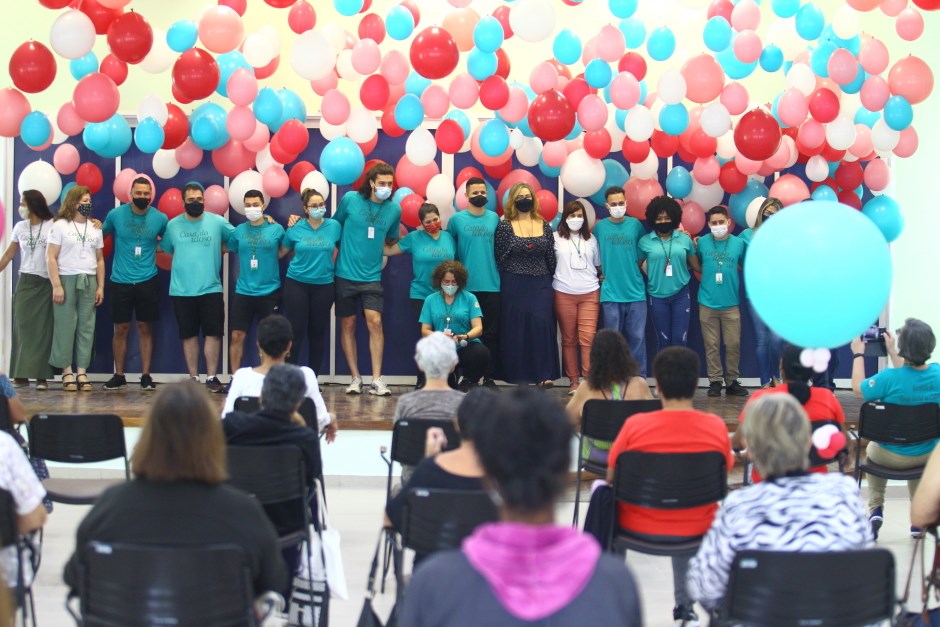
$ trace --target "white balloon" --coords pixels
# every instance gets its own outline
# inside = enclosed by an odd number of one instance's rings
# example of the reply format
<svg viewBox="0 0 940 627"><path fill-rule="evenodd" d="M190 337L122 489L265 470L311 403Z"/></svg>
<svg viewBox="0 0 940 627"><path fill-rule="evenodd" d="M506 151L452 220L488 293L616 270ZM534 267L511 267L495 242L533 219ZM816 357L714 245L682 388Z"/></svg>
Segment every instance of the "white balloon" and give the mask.
<svg viewBox="0 0 940 627"><path fill-rule="evenodd" d="M652 114L648 108L641 105L634 107L628 112L624 123L626 134L632 140L638 142L648 140L652 135L654 128L654 119Z"/></svg>
<svg viewBox="0 0 940 627"><path fill-rule="evenodd" d="M657 93L660 100L667 104L676 104L682 101L686 95L687 85L685 79L680 72L673 70L668 70L661 75L657 85Z"/></svg>
<svg viewBox="0 0 940 627"><path fill-rule="evenodd" d="M263 177L261 173L254 170L249 170L239 173L235 178L230 180L227 191L231 207L244 216L245 209L244 204L244 194L250 190L259 190L263 191ZM266 206L270 199L268 195L264 193L264 199Z"/></svg>
<svg viewBox="0 0 940 627"><path fill-rule="evenodd" d="M82 57L92 50L95 40L96 33L94 25L90 18L84 13L78 10L70 10L61 14L52 24L49 37L52 48L58 55L67 59L77 59Z"/></svg>
<svg viewBox="0 0 940 627"><path fill-rule="evenodd" d="M718 137L718 143L716 151L717 156L726 159L731 159L735 157L737 153L737 148L734 141L733 133L729 131Z"/></svg>
<svg viewBox="0 0 940 627"><path fill-rule="evenodd" d="M516 150L515 154L520 164L526 167L534 167L538 165L540 156L543 148L543 142L538 138L526 138L520 148Z"/></svg>
<svg viewBox="0 0 940 627"><path fill-rule="evenodd" d="M180 166L176 159L175 150L158 149L154 154L152 160L153 171L159 177L165 179L171 179L179 172Z"/></svg>
<svg viewBox="0 0 940 627"><path fill-rule="evenodd" d="M330 141L346 134L346 124L333 125L321 118L318 124L319 131L325 140Z"/></svg>
<svg viewBox="0 0 940 627"><path fill-rule="evenodd" d="M262 174L268 170L271 166L280 165L275 161L270 152L270 145L266 145L263 149L256 154L256 160L255 162L258 172Z"/></svg>
<svg viewBox="0 0 940 627"><path fill-rule="evenodd" d="M475 131L480 124L480 120L475 116L469 116L470 132L466 136L465 142L459 151L460 153L466 152L470 150L472 146L472 137Z"/></svg>
<svg viewBox="0 0 940 627"><path fill-rule="evenodd" d="M337 55L346 48L347 31L340 26L337 22L329 22L323 27L323 31L332 44Z"/></svg>
<svg viewBox="0 0 940 627"><path fill-rule="evenodd" d="M746 211L746 218L747 226L754 228L761 207L766 198L767 197L759 196L751 200L747 206Z"/></svg>
<svg viewBox="0 0 940 627"><path fill-rule="evenodd" d="M280 54L282 45L279 32L276 27L271 24L267 24L258 29L258 34L262 35L270 41L274 51L274 57Z"/></svg>
<svg viewBox="0 0 940 627"><path fill-rule="evenodd" d="M847 4L840 7L835 13L832 20L832 28L835 35L842 39L849 39L858 34L860 18L859 13Z"/></svg>
<svg viewBox="0 0 940 627"><path fill-rule="evenodd" d="M592 229L596 221L596 214L592 203L587 198L578 198L577 200L582 206L589 229Z"/></svg>
<svg viewBox="0 0 940 627"><path fill-rule="evenodd" d="M794 63L786 76L787 86L793 88L797 89L807 96L813 93L816 87L816 77L812 69L809 65L802 63Z"/></svg>
<svg viewBox="0 0 940 627"><path fill-rule="evenodd" d="M427 188L427 198L428 202L434 204L441 210L447 207L452 207L456 194L456 190L449 176L442 173L432 177L428 183ZM441 215L442 223L445 216Z"/></svg>
<svg viewBox="0 0 940 627"><path fill-rule="evenodd" d="M62 143L70 137L58 128L57 124L53 123L53 132L52 145L58 145Z"/></svg>
<svg viewBox="0 0 940 627"><path fill-rule="evenodd" d="M560 178L565 190L569 193L576 196L589 196L600 190L604 183L606 175L606 171L602 162L589 156L585 150L579 149L569 154L565 162L561 167Z"/></svg>
<svg viewBox="0 0 940 627"><path fill-rule="evenodd" d="M151 94L144 97L138 106L137 115L138 124L148 117L152 118L162 127L166 122L168 118L168 109L166 103L156 95Z"/></svg>
<svg viewBox="0 0 940 627"><path fill-rule="evenodd" d="M700 118L701 129L708 135L716 138L720 137L729 131L731 127L731 117L727 108L719 102L715 102L705 107Z"/></svg>
<svg viewBox="0 0 940 627"><path fill-rule="evenodd" d="M624 130L620 128L616 121L616 106L612 104L608 104L608 118L605 127L610 135L612 144L611 152L621 152L623 141L627 136Z"/></svg>
<svg viewBox="0 0 940 627"><path fill-rule="evenodd" d="M431 163L436 155L437 151L436 143L433 136L427 128L419 127L411 132L406 142L405 152L409 160L416 166L423 166Z"/></svg>
<svg viewBox="0 0 940 627"><path fill-rule="evenodd" d="M297 37L290 55L290 65L298 75L307 80L318 80L328 75L334 68L336 61L337 53L331 41L324 31L318 29L307 31Z"/></svg>
<svg viewBox="0 0 940 627"><path fill-rule="evenodd" d="M319 171L314 171L307 174L302 181L300 188L302 191L306 189L311 189L315 190L321 194L324 200L328 199L331 188L324 175Z"/></svg>
<svg viewBox="0 0 940 627"><path fill-rule="evenodd" d="M666 105L663 101L657 98L650 107L650 112L652 117L654 121L654 127L659 130L662 130L659 123L660 115L662 111Z"/></svg>
<svg viewBox="0 0 940 627"><path fill-rule="evenodd" d="M843 157L843 161L850 162L858 161L860 157L855 155L850 152L846 152L846 153ZM878 195L878 192L873 191L872 194Z"/></svg>
<svg viewBox="0 0 940 627"><path fill-rule="evenodd" d="M854 144L856 137L856 131L854 121L850 118L844 115L840 115L834 120L826 125L826 140L833 149L838 150L846 150Z"/></svg>
<svg viewBox="0 0 940 627"><path fill-rule="evenodd" d="M806 174L809 179L814 182L820 182L826 179L829 175L829 167L824 157L820 155L814 155L808 159L805 169Z"/></svg>
<svg viewBox="0 0 940 627"><path fill-rule="evenodd" d="M62 180L52 163L45 161L35 161L24 168L18 179L17 186L20 196L27 190L35 190L41 193L49 206L58 202L62 189Z"/></svg>
<svg viewBox="0 0 940 627"><path fill-rule="evenodd" d="M785 59L793 59L804 50L805 42L796 32L794 17L783 19L777 18L771 25L768 31L767 38L768 43L772 43L782 50Z"/></svg>
<svg viewBox="0 0 940 627"><path fill-rule="evenodd" d="M454 208L453 204L443 204L438 206L439 210L439 214L441 221L441 229L446 229L449 223L450 218L456 213L456 209ZM387 260L387 257L382 258Z"/></svg>
<svg viewBox="0 0 940 627"><path fill-rule="evenodd" d="M277 55L276 42L269 37L267 33L263 33L260 30L245 37L242 48L242 53L246 61L253 67L259 68L268 65Z"/></svg>
<svg viewBox="0 0 940 627"><path fill-rule="evenodd" d="M336 65L337 71L340 77L345 80L356 81L360 79L361 77L360 73L354 68L352 61L352 50L343 50L338 55Z"/></svg>
<svg viewBox="0 0 940 627"><path fill-rule="evenodd" d="M693 185L692 190L685 200L695 202L704 208L710 208L721 203L725 193L719 181L717 181L710 185L704 185L700 183L693 177Z"/></svg>
<svg viewBox="0 0 940 627"><path fill-rule="evenodd" d="M356 106L351 109L350 114L345 124L346 135L358 143L365 143L371 141L376 135L378 128L378 123L374 113L363 106Z"/></svg>
<svg viewBox="0 0 940 627"><path fill-rule="evenodd" d="M525 136L520 129L515 128L510 131L510 146L515 150L519 150L523 145L525 141Z"/></svg>
<svg viewBox="0 0 940 627"><path fill-rule="evenodd" d="M784 169L790 168L795 165L799 158L799 152L795 140L791 137L783 134L781 140L786 143L789 149L789 158L787 164Z"/></svg>
<svg viewBox="0 0 940 627"><path fill-rule="evenodd" d="M554 30L556 19L552 0L518 0L513 7L509 15L510 27L519 38L528 42L540 42L549 37Z"/></svg>
<svg viewBox="0 0 940 627"><path fill-rule="evenodd" d="M879 118L875 123L871 132L872 143L877 150L885 152L893 150L897 145L900 139L900 132L888 127L883 118Z"/></svg>
<svg viewBox="0 0 940 627"><path fill-rule="evenodd" d="M153 29L153 44L151 49L140 63L140 67L146 72L152 74L160 74L168 70L174 61L175 57L166 40L166 32L161 29Z"/></svg>

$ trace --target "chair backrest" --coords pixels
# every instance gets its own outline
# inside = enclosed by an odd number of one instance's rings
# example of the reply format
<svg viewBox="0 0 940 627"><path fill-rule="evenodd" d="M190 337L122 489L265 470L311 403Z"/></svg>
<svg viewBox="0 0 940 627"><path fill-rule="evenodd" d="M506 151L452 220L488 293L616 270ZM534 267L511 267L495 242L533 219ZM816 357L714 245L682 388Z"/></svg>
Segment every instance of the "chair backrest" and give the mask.
<svg viewBox="0 0 940 627"><path fill-rule="evenodd" d="M12 493L4 489L0 489L0 548L4 548L15 544L18 536L18 522L16 506Z"/></svg>
<svg viewBox="0 0 940 627"><path fill-rule="evenodd" d="M727 493L727 472L725 456L715 451L692 453L652 453L636 451L626 451L619 454L616 461L613 487L615 499L628 504L655 509L685 509L720 502Z"/></svg>
<svg viewBox="0 0 940 627"><path fill-rule="evenodd" d="M409 418L396 421L393 427L391 450L391 460L400 464L413 466L418 464L425 456L425 442L427 430L432 427L438 427L444 430L447 441L447 445L444 450L451 450L457 448L460 443L460 437L452 420L428 419Z"/></svg>
<svg viewBox="0 0 940 627"><path fill-rule="evenodd" d="M307 501L306 474L302 452L297 446L227 446L227 462L230 484L256 498L268 514L280 535L306 529L310 521L310 509Z"/></svg>
<svg viewBox="0 0 940 627"><path fill-rule="evenodd" d="M317 412L314 402L308 397L304 397L298 410L308 426L316 431L319 431ZM234 406L234 410L246 413L254 413L260 410L260 398L253 396L240 396L235 399Z"/></svg>
<svg viewBox="0 0 940 627"><path fill-rule="evenodd" d="M81 609L86 627L101 627L119 625L126 627L149 627L156 625L239 627L256 625L253 609L251 577L244 550L236 545L226 544L206 546L162 546L90 542L81 551Z"/></svg>
<svg viewBox="0 0 940 627"><path fill-rule="evenodd" d="M259 397L253 396L240 396L235 399L234 406L234 410L237 411L247 413L256 413L260 408L260 401Z"/></svg>
<svg viewBox="0 0 940 627"><path fill-rule="evenodd" d="M4 431L12 435L14 432L14 428L11 413L9 407L9 399L4 395L0 394L0 431Z"/></svg>
<svg viewBox="0 0 940 627"><path fill-rule="evenodd" d="M661 401L657 400L611 400L591 399L586 402L582 411L581 433L583 437L613 443L627 419L634 414L656 411L662 409Z"/></svg>
<svg viewBox="0 0 940 627"><path fill-rule="evenodd" d="M401 533L403 546L413 550L422 556L436 551L459 548L463 539L470 535L480 524L498 520L498 510L487 492L417 488L411 490L405 495Z"/></svg>
<svg viewBox="0 0 940 627"><path fill-rule="evenodd" d="M895 565L893 556L888 550L876 548L856 551L801 552L741 551L734 558L722 613L723 624L760 625L764 627L788 627L800 625L849 627L879 623L892 618L895 612Z"/></svg>
<svg viewBox="0 0 940 627"><path fill-rule="evenodd" d="M30 456L61 463L80 464L104 461L123 457L127 466L127 457L123 423L119 415L112 414L36 414L30 421L28 429Z"/></svg>
<svg viewBox="0 0 940 627"><path fill-rule="evenodd" d="M861 406L859 420L859 434L861 438L883 443L906 445L926 441L940 437L940 405L933 403L917 405L901 405L877 402L867 402Z"/></svg>

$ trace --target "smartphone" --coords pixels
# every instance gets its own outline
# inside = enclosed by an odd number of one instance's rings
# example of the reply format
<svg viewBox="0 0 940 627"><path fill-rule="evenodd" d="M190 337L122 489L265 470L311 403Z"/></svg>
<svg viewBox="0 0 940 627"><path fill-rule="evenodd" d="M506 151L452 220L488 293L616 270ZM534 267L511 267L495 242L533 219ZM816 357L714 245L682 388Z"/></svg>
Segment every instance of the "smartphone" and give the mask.
<svg viewBox="0 0 940 627"><path fill-rule="evenodd" d="M883 335L887 328L879 327L875 324L861 334L861 340L865 342L877 341L884 342Z"/></svg>
<svg viewBox="0 0 940 627"><path fill-rule="evenodd" d="M861 336L862 341L865 342L864 356L868 357L886 357L887 353L884 335L886 328L880 327L875 324L865 331Z"/></svg>

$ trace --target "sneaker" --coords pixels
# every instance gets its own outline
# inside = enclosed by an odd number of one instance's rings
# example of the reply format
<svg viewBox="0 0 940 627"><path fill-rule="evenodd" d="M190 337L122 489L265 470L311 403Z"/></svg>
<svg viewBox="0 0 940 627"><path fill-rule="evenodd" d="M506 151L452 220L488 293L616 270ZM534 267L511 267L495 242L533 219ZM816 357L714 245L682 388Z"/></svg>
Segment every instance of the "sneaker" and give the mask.
<svg viewBox="0 0 940 627"><path fill-rule="evenodd" d="M155 384L150 374L143 374L140 379L140 386L142 390L147 391L151 391L156 389Z"/></svg>
<svg viewBox="0 0 940 627"><path fill-rule="evenodd" d="M225 387L222 383L217 377L214 376L207 378L206 385L210 393L222 393L225 391Z"/></svg>
<svg viewBox="0 0 940 627"><path fill-rule="evenodd" d="M362 381L360 377L354 377L351 382L347 387L345 391L346 395L353 394L357 394L357 395L362 393Z"/></svg>
<svg viewBox="0 0 940 627"><path fill-rule="evenodd" d="M469 392L472 388L476 386L476 383L471 381L466 378L462 378L457 388L461 392L465 392L463 393Z"/></svg>
<svg viewBox="0 0 940 627"><path fill-rule="evenodd" d="M721 397L722 383L719 381L710 382L707 394L708 397Z"/></svg>
<svg viewBox="0 0 940 627"><path fill-rule="evenodd" d="M680 625L688 627L699 627L699 618L697 614L694 610L693 606L678 605L674 607L673 614L673 620L675 625Z"/></svg>
<svg viewBox="0 0 940 627"><path fill-rule="evenodd" d="M200 379L199 376L190 376L188 380L194 383L200 383Z"/></svg>
<svg viewBox="0 0 940 627"><path fill-rule="evenodd" d="M125 376L123 375L114 374L103 386L103 390L116 390L126 388L127 384Z"/></svg>
<svg viewBox="0 0 940 627"><path fill-rule="evenodd" d="M490 378L485 378L483 381L482 385L487 388L492 389L497 389L497 385L494 379Z"/></svg>
<svg viewBox="0 0 940 627"><path fill-rule="evenodd" d="M725 392L727 396L745 397L749 395L748 391L739 383L739 381L735 380L729 385L727 387Z"/></svg>
<svg viewBox="0 0 940 627"><path fill-rule="evenodd" d="M39 391L44 391L48 389L48 385L47 380L43 379L38 379L36 385L36 390Z"/></svg>
<svg viewBox="0 0 940 627"><path fill-rule="evenodd" d="M869 523L873 538L877 540L879 531L882 526L884 521L883 512L883 507L878 506L871 511L869 517Z"/></svg>
<svg viewBox="0 0 940 627"><path fill-rule="evenodd" d="M387 385L381 378L376 378L378 379L374 379L370 385L369 394L379 396L390 396L391 392Z"/></svg>
<svg viewBox="0 0 940 627"><path fill-rule="evenodd" d="M910 535L912 538L916 538L920 537L923 533L923 529L912 525L910 528Z"/></svg>
<svg viewBox="0 0 940 627"><path fill-rule="evenodd" d="M29 379L17 378L12 380L12 386L15 388L23 388L29 386Z"/></svg>

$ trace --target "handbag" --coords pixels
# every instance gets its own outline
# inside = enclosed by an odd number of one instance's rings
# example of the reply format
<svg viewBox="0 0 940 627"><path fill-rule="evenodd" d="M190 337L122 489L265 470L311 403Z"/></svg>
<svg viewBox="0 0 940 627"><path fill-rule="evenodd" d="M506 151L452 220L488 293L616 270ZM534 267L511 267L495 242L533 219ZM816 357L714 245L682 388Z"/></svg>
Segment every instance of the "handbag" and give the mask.
<svg viewBox="0 0 940 627"><path fill-rule="evenodd" d="M609 551L615 522L614 494L612 487L603 482L595 482L603 485L596 485L591 495L588 508L585 515L583 531L593 536L599 543L604 551Z"/></svg>
<svg viewBox="0 0 940 627"><path fill-rule="evenodd" d="M900 610L895 621L896 627L940 627L940 608L927 609L932 590L934 599L940 599L940 545L937 541L937 531L935 527L928 531L919 535L915 541L904 594L899 601ZM912 612L907 609L907 603L910 595L913 571L919 561L921 572L921 592L922 610L918 612ZM930 573L926 574L924 567L924 557L927 532L935 539L933 561Z"/></svg>
<svg viewBox="0 0 940 627"><path fill-rule="evenodd" d="M397 627L397 616L398 612L397 603L393 608L387 622L383 622L376 613L372 603L376 592L375 583L378 570L379 560L379 556L386 539L386 534L393 533L389 530L383 529L379 536L379 538L370 568L366 592L364 603L357 623L357 627Z"/></svg>
<svg viewBox="0 0 940 627"><path fill-rule="evenodd" d="M325 501L319 481L315 481L315 487L320 523L318 532L315 527L311 527L310 532L311 554L316 555L322 551L323 560L313 562L314 580L325 578L329 586L331 597L343 600L349 600L348 588L342 556L340 532L330 525ZM303 557L298 572L302 572L306 568Z"/></svg>
<svg viewBox="0 0 940 627"><path fill-rule="evenodd" d="M342 559L339 553L339 534L333 529L332 540L327 540L326 513L318 481L315 481L314 486L318 501L318 523L310 528L307 543L307 551L301 553L301 559L293 579L288 614L288 627L329 627L329 602L331 591L328 577L330 572L327 551L333 551L334 570L338 569L342 584L345 589L345 576L342 569ZM327 549L328 543L332 548Z"/></svg>

